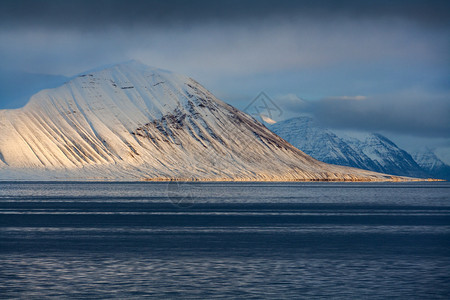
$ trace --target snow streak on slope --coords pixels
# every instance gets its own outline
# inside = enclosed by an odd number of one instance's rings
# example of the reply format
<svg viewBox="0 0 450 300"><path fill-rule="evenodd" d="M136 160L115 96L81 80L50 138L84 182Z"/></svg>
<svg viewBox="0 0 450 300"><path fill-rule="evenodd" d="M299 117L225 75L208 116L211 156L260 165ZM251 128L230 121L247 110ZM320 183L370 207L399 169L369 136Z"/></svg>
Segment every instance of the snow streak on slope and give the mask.
<svg viewBox="0 0 450 300"><path fill-rule="evenodd" d="M35 95L23 109L0 111L0 178L9 179L116 179L131 180L144 179L235 180L386 180L392 177L371 172L324 164L306 155L270 131L254 119L216 98L193 79L166 71L149 67L133 61L77 77L59 88L42 91Z"/></svg>

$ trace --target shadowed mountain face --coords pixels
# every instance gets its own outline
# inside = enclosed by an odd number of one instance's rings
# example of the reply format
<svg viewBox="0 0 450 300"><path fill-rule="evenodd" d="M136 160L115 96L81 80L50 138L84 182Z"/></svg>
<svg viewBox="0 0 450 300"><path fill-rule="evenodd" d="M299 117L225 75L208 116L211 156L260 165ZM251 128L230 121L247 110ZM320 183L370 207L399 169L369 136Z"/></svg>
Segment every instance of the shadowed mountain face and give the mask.
<svg viewBox="0 0 450 300"><path fill-rule="evenodd" d="M387 138L379 134L368 134L356 137L346 136L339 136L331 130L319 126L311 116L303 116L276 123L268 127L274 132L307 154L319 160L327 163L364 169L379 172L403 176L420 177L426 177L431 176L413 160L410 154L400 148Z"/></svg>
<svg viewBox="0 0 450 300"><path fill-rule="evenodd" d="M450 180L450 166L446 164L440 159L438 158L436 154L429 149L423 149L413 154L414 160L429 174L434 178L439 178L443 179Z"/></svg>
<svg viewBox="0 0 450 300"><path fill-rule="evenodd" d="M23 109L0 111L0 179L101 179L124 180L154 179L227 180L389 180L390 176L350 168L327 165L308 156L273 133L260 123L246 114L219 100L194 80L185 76L154 68L133 61L77 77L58 88L42 91L32 97L30 101Z"/></svg>

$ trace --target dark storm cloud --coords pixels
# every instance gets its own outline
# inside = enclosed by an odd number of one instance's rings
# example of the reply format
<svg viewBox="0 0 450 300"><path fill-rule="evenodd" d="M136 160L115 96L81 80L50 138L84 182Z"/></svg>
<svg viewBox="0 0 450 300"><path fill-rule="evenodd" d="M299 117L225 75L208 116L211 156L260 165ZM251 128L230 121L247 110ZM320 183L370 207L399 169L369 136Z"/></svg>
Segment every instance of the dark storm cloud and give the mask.
<svg viewBox="0 0 450 300"><path fill-rule="evenodd" d="M448 26L450 21L450 6L449 1L439 0L424 1L412 0L405 1L385 0L372 1L350 0L337 1L333 0L297 1L280 0L274 1L262 0L258 1L242 0L213 1L209 0L171 0L167 1L157 0L140 1L136 0L82 0L72 1L50 0L1 0L0 5L0 25L5 26L33 26L79 28L89 30L103 29L110 26L117 27L144 25L170 26L196 24L212 21L217 22L244 22L254 20L263 22L268 18L276 17L285 18L319 18L322 22L338 17L358 19L398 18L410 20L426 26Z"/></svg>
<svg viewBox="0 0 450 300"><path fill-rule="evenodd" d="M348 129L358 129L364 131L386 131L407 134L412 134L430 137L441 137L450 138L450 100L448 97L444 99L431 97L427 96L426 101L413 101L416 99L405 100L401 101L397 96L394 103L392 99L381 99L367 103L363 101L337 101L329 100L322 101L314 108L314 112L323 123L330 127Z"/></svg>
<svg viewBox="0 0 450 300"><path fill-rule="evenodd" d="M359 95L355 96L348 96L330 97L314 101L303 100L293 95L288 95L278 99L278 103L284 110L294 114L311 113L326 127L338 129L374 132L387 132L398 134L414 135L424 137L450 138L450 93L429 95L417 90L408 92L368 97Z"/></svg>

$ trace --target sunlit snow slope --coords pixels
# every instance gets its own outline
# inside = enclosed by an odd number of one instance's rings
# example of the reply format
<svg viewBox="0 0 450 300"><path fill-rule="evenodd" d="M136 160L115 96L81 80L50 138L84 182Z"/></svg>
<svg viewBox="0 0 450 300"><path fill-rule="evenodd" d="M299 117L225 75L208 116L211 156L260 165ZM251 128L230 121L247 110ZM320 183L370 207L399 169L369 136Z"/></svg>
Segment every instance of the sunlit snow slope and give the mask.
<svg viewBox="0 0 450 300"><path fill-rule="evenodd" d="M193 79L131 61L99 71L82 75L55 89L44 90L33 96L28 104L22 109L0 111L0 179L37 179L104 180L164 180L168 179L187 180L382 180L399 179L386 175L350 168L327 165L308 156L277 136L251 117L216 98Z"/></svg>

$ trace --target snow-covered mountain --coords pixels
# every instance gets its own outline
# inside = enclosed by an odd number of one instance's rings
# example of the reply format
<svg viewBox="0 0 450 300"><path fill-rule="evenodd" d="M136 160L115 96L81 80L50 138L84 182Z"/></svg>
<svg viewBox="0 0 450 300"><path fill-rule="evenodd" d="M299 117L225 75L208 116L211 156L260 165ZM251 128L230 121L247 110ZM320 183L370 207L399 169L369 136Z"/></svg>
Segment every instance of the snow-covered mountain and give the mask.
<svg viewBox="0 0 450 300"><path fill-rule="evenodd" d="M357 138L353 137L343 136L343 139L357 151L362 155L366 155L375 166L364 168L370 170L375 170L378 172L388 172L391 174L416 177L430 177L416 162L409 153L399 147L394 143L383 135L375 133L359 136Z"/></svg>
<svg viewBox="0 0 450 300"><path fill-rule="evenodd" d="M367 171L328 165L311 158L276 135L250 116L219 100L194 80L185 76L146 66L132 61L76 77L59 88L44 90L33 96L27 105L19 110L0 110L0 179L42 179L155 180L374 180L399 180L390 176Z"/></svg>
<svg viewBox="0 0 450 300"><path fill-rule="evenodd" d="M433 151L427 148L421 150L413 153L413 157L416 162L429 174L434 178L439 178L443 179L450 180L450 166L446 164L440 159L437 156Z"/></svg>
<svg viewBox="0 0 450 300"><path fill-rule="evenodd" d="M340 134L320 126L313 117L306 115L299 117L279 122L269 126L272 131L293 145L307 154L321 161L332 164L354 167L379 172L398 175L416 177L428 177L428 175L414 160L407 152L401 149L388 139L380 134L367 134L356 137Z"/></svg>
<svg viewBox="0 0 450 300"><path fill-rule="evenodd" d="M279 122L273 125L268 125L269 129L293 145L307 154L321 161L338 165L357 167L360 168L372 167L375 165L370 165L370 160L366 155L358 153L352 147L330 130L325 128L319 127L314 119L309 116L304 116Z"/></svg>

